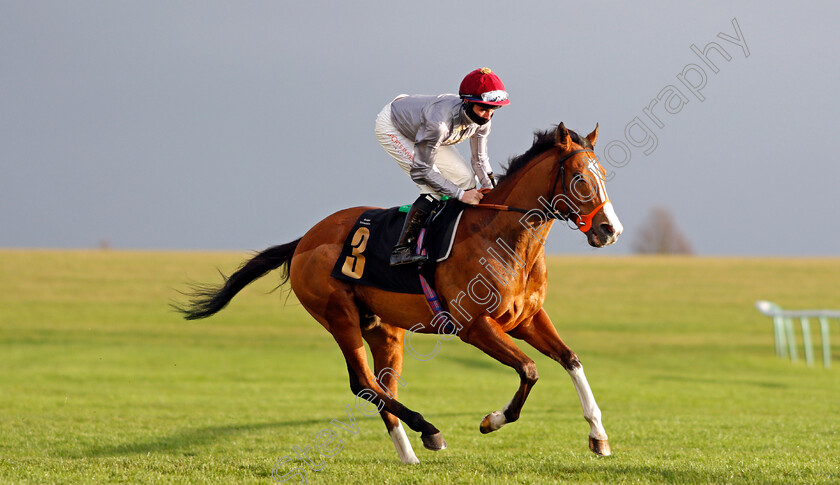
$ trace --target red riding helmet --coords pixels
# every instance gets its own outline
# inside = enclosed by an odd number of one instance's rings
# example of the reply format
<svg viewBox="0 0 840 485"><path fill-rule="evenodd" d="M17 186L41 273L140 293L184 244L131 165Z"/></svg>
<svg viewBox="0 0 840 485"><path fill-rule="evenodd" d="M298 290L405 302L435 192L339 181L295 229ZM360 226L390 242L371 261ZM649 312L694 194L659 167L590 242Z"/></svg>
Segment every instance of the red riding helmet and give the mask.
<svg viewBox="0 0 840 485"><path fill-rule="evenodd" d="M459 93L461 98L473 102L494 106L504 106L509 104L508 94L500 78L487 67L471 71L460 84Z"/></svg>

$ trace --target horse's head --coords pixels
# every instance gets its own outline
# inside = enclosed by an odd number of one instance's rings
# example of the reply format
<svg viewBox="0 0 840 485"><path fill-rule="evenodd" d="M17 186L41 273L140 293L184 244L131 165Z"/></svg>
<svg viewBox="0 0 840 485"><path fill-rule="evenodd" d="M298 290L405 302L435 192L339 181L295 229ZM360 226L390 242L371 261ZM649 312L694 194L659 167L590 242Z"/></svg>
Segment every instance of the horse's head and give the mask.
<svg viewBox="0 0 840 485"><path fill-rule="evenodd" d="M559 149L559 168L553 188L555 194L562 194L561 199L566 207L562 213L586 235L589 244L594 247L601 247L615 243L623 228L607 195L605 184L606 173L597 160L594 149L598 134L598 126L584 138L566 129L562 121L555 131L555 142Z"/></svg>

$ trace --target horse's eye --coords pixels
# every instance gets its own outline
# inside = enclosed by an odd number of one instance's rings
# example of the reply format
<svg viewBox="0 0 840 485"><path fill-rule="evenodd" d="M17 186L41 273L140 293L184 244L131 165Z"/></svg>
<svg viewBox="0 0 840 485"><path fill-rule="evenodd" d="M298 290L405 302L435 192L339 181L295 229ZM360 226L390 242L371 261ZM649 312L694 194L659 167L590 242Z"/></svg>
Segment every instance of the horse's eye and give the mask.
<svg viewBox="0 0 840 485"><path fill-rule="evenodd" d="M582 174L581 173L577 173L574 177L572 183L575 185L581 185L581 184L585 186L589 184L589 182L586 177Z"/></svg>
<svg viewBox="0 0 840 485"><path fill-rule="evenodd" d="M588 179L582 173L576 173L572 180L571 189L575 196L582 200L589 200L595 194Z"/></svg>

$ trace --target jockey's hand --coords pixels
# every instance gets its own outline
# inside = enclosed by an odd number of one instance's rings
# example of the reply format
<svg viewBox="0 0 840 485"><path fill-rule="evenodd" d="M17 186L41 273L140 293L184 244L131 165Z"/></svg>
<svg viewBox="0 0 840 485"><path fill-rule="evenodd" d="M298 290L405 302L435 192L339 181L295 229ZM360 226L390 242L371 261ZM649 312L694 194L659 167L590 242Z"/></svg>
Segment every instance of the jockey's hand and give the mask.
<svg viewBox="0 0 840 485"><path fill-rule="evenodd" d="M460 200L465 203L472 205L478 204L484 196L484 195L474 188L469 190L465 191L461 199Z"/></svg>

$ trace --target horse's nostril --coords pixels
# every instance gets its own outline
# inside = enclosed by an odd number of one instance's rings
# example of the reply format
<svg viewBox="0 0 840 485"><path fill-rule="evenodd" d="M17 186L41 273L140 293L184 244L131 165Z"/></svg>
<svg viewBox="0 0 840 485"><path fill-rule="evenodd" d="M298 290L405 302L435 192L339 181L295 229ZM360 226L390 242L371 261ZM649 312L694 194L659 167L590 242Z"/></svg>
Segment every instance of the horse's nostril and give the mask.
<svg viewBox="0 0 840 485"><path fill-rule="evenodd" d="M607 236L612 236L615 232L615 231L612 225L608 223L602 223L601 225L601 229L604 235Z"/></svg>

